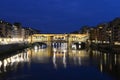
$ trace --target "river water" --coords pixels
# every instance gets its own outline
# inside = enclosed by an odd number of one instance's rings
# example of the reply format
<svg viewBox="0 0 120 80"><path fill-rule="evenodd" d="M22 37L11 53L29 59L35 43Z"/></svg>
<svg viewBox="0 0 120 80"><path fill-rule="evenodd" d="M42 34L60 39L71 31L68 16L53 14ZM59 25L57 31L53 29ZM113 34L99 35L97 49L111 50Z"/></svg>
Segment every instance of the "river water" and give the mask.
<svg viewBox="0 0 120 80"><path fill-rule="evenodd" d="M119 54L115 54L103 53L96 50L73 50L62 48L63 47L57 48L53 48L49 47L45 49L32 48L28 48L22 51L18 51L16 54L7 56L0 59L0 80L119 80L120 78L120 56Z"/></svg>

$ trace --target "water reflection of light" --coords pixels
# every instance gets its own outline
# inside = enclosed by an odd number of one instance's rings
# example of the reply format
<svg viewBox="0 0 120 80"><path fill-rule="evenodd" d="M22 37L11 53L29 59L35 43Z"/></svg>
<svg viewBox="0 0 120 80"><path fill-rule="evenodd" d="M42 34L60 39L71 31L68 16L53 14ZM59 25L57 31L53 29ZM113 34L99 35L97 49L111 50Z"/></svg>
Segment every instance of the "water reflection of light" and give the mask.
<svg viewBox="0 0 120 80"><path fill-rule="evenodd" d="M10 58L7 58L8 63L10 63Z"/></svg>
<svg viewBox="0 0 120 80"><path fill-rule="evenodd" d="M49 48L43 48L45 49L40 49L35 52L34 48L33 50L32 48L32 61L36 63L43 63L48 62L50 56L49 51L50 53Z"/></svg>
<svg viewBox="0 0 120 80"><path fill-rule="evenodd" d="M97 62L99 61L98 65L99 63L99 68L102 73L104 69L104 71L108 70L106 71L110 70L108 71L114 71L114 67L115 69L117 65L119 68L119 64L118 60L119 58L120 60L120 58L117 57L120 55L118 54L102 53L103 52L101 52L100 56L97 57L99 58L93 58L98 61Z"/></svg>
<svg viewBox="0 0 120 80"><path fill-rule="evenodd" d="M117 57L115 53L114 57L115 65L117 61Z"/></svg>
<svg viewBox="0 0 120 80"><path fill-rule="evenodd" d="M120 64L120 55L118 55L118 64Z"/></svg>
<svg viewBox="0 0 120 80"><path fill-rule="evenodd" d="M56 52L57 51L56 48L53 48L53 51Z"/></svg>
<svg viewBox="0 0 120 80"><path fill-rule="evenodd" d="M77 50L72 50L72 53L76 53Z"/></svg>
<svg viewBox="0 0 120 80"><path fill-rule="evenodd" d="M120 56L116 54L111 58L111 55L106 53L103 53L103 54L96 50L94 50L92 55L89 54L84 50L73 50L67 51L67 49L60 48L56 48L50 49L52 48L46 49L42 49L36 50L36 53L34 49L34 47L32 50L28 49L28 51L25 51L18 54L5 59L5 61L0 61L0 70L1 70L1 66L3 67L4 64L4 69L2 68L3 70L2 71L6 71L9 65L10 67L11 65L11 69L15 69L19 62L30 62L30 60L32 60L32 62L43 63L49 63L51 59L50 55L51 56L52 54L52 62L55 69L56 69L62 66L62 68L66 68L72 64L72 66L76 66L87 65L85 64L89 65L90 64L86 62L91 62L86 60L94 59L95 65L97 64L98 67L101 72L105 71L105 69L109 69L110 70L114 67L113 63L116 63L114 64L118 65L120 61ZM49 49L51 50L53 51L49 51ZM90 57L88 56L90 55ZM31 57L32 59L30 59ZM51 53L52 52L54 53ZM94 57L91 57L92 56Z"/></svg>
<svg viewBox="0 0 120 80"><path fill-rule="evenodd" d="M56 58L55 51L53 54L53 60L54 68L57 69Z"/></svg>
<svg viewBox="0 0 120 80"><path fill-rule="evenodd" d="M34 52L36 53L40 51L45 49L43 44L42 46L38 45L40 46L34 46Z"/></svg>
<svg viewBox="0 0 120 80"><path fill-rule="evenodd" d="M104 59L105 65L107 62L107 55L108 54L104 53Z"/></svg>
<svg viewBox="0 0 120 80"><path fill-rule="evenodd" d="M34 50L38 50L38 47L36 46L34 46Z"/></svg>
<svg viewBox="0 0 120 80"><path fill-rule="evenodd" d="M69 54L69 56L73 57L74 56L81 57L85 57L86 56L87 58L88 55L85 50L72 50Z"/></svg>
<svg viewBox="0 0 120 80"><path fill-rule="evenodd" d="M103 72L103 65L104 64L100 63L100 71Z"/></svg>
<svg viewBox="0 0 120 80"><path fill-rule="evenodd" d="M66 53L68 51L64 49L63 52Z"/></svg>
<svg viewBox="0 0 120 80"><path fill-rule="evenodd" d="M67 54L69 55L69 59L74 61L71 61L71 65L73 62L73 64L78 65L82 65L82 59L83 59L87 57L88 57L88 55L86 51L84 50L72 50Z"/></svg>
<svg viewBox="0 0 120 80"><path fill-rule="evenodd" d="M0 61L0 74L2 72L1 69L2 65L2 61Z"/></svg>
<svg viewBox="0 0 120 80"><path fill-rule="evenodd" d="M2 65L2 61L0 61L0 69Z"/></svg>
<svg viewBox="0 0 120 80"><path fill-rule="evenodd" d="M57 50L53 49L53 64L55 69L58 69L56 68L60 65L57 64L61 64L60 60L61 61L62 60L62 64L64 67L65 69L67 67L66 58L66 54L67 50L64 49L64 50L55 49Z"/></svg>
<svg viewBox="0 0 120 80"><path fill-rule="evenodd" d="M12 56L4 59L1 61L0 62L0 71L2 71L1 68L2 65L3 67L3 71L6 72L8 67L7 66L11 67L11 71L12 69L16 69L19 62L24 62L29 61L29 58L26 52L22 52L24 53L20 53Z"/></svg>
<svg viewBox="0 0 120 80"><path fill-rule="evenodd" d="M33 50L35 51L35 53L39 51L37 49Z"/></svg>
<svg viewBox="0 0 120 80"><path fill-rule="evenodd" d="M64 52L63 61L64 68L66 68L66 56Z"/></svg>
<svg viewBox="0 0 120 80"><path fill-rule="evenodd" d="M3 60L4 72L6 72L7 60L5 59Z"/></svg>
<svg viewBox="0 0 120 80"><path fill-rule="evenodd" d="M81 64L81 58L79 56L78 60L80 66Z"/></svg>

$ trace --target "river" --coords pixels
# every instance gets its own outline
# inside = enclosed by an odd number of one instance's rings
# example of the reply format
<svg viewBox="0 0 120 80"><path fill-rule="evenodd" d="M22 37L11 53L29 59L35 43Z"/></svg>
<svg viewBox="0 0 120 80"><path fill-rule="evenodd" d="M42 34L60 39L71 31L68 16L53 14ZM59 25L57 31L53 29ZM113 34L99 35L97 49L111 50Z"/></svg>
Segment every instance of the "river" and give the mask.
<svg viewBox="0 0 120 80"><path fill-rule="evenodd" d="M85 49L81 50L77 50L63 49L62 47L55 49L57 48L53 48L49 47L44 49L28 48L24 50L20 51L13 55L6 56L0 59L0 80L119 80L120 78L120 54L115 54L103 53L96 50L90 50L92 49L87 50Z"/></svg>

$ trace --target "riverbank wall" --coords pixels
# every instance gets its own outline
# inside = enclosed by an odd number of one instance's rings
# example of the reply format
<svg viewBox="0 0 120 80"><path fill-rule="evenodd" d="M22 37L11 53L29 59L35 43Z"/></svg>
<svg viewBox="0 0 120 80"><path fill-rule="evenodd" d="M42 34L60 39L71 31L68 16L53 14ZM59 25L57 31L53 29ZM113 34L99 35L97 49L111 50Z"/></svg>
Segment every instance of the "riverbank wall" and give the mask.
<svg viewBox="0 0 120 80"><path fill-rule="evenodd" d="M90 48L98 50L104 52L112 53L116 53L120 54L120 45L116 45L104 44L98 44L92 43L90 46Z"/></svg>
<svg viewBox="0 0 120 80"><path fill-rule="evenodd" d="M11 54L14 52L19 51L17 50L22 50L31 46L31 44L17 43L13 44L9 44L5 45L0 45L0 56L4 55Z"/></svg>

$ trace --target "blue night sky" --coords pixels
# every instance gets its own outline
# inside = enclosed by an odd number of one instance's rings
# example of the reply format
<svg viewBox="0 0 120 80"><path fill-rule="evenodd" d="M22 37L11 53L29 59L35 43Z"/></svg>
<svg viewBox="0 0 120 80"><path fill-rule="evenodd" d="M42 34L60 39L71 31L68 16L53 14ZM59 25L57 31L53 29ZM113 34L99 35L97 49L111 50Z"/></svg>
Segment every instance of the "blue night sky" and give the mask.
<svg viewBox="0 0 120 80"><path fill-rule="evenodd" d="M27 26L35 28L40 30L44 32L49 32L60 33L69 32L80 29L80 27L85 25L94 26L100 23L108 22L114 19L115 18L120 16L120 0L0 0L0 18L11 23L18 22L22 23L23 26Z"/></svg>

